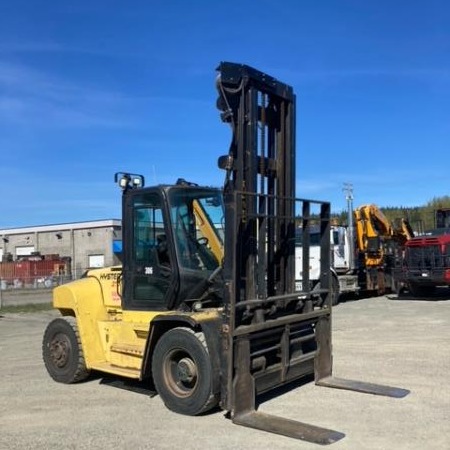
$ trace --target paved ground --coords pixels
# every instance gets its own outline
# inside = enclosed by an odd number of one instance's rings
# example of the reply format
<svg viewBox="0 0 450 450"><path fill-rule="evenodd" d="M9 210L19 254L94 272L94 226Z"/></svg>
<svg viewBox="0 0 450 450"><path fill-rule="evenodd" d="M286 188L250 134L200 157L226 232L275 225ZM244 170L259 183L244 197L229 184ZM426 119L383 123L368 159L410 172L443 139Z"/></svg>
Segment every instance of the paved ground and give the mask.
<svg viewBox="0 0 450 450"><path fill-rule="evenodd" d="M346 449L447 450L450 446L450 299L424 301L379 297L340 304L334 311L334 371L337 376L400 386L411 390L410 395L402 399L393 399L330 389L307 384L263 403L260 410L334 429L345 433L347 437L329 447L336 450ZM41 338L47 322L56 315L53 311L29 314L5 314L0 320L0 449L7 449L183 449L314 449L315 445L234 425L220 411L198 418L181 416L167 410L159 398L115 388L103 383L101 377L76 385L64 385L53 382L47 374L41 360Z"/></svg>

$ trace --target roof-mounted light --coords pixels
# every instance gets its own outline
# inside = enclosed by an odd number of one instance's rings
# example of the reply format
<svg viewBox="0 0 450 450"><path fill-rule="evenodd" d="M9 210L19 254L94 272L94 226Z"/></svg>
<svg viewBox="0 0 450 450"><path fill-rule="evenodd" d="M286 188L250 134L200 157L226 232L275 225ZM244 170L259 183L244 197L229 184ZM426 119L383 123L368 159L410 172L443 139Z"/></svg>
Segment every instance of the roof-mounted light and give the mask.
<svg viewBox="0 0 450 450"><path fill-rule="evenodd" d="M145 180L143 175L133 174L120 172L116 172L114 178L115 182L117 183L122 190L142 188L145 184Z"/></svg>

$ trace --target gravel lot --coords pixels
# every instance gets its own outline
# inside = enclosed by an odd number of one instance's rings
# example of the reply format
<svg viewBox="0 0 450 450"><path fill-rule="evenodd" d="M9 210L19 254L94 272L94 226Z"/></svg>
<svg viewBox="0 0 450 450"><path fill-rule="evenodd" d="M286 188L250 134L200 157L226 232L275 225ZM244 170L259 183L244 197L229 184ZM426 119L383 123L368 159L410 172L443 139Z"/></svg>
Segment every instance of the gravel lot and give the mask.
<svg viewBox="0 0 450 450"><path fill-rule="evenodd" d="M333 326L334 372L336 376L393 385L411 390L411 394L400 400L314 386L311 382L261 403L260 410L334 429L345 433L347 437L329 447L333 449L450 449L450 297L441 297L431 301L392 297L371 298L344 303L334 309ZM169 412L158 398L109 386L100 376L78 385L64 385L56 383L47 375L41 357L41 341L45 325L58 313L50 311L40 313L4 314L0 319L0 449L7 449L196 449L314 449L315 445L234 425L219 411L200 417L186 417Z"/></svg>

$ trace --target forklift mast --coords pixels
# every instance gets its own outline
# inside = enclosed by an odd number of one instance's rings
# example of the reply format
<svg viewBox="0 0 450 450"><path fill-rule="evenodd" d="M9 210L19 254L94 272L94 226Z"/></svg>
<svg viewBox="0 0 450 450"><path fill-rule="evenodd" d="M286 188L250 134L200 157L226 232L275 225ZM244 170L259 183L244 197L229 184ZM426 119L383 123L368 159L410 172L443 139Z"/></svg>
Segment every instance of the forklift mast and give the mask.
<svg viewBox="0 0 450 450"><path fill-rule="evenodd" d="M235 423L321 444L328 444L343 438L342 433L256 411L256 395L273 389L300 378L313 376L317 385L397 397L407 395L407 390L332 377L331 331L330 210L330 203L295 198L295 97L292 87L248 66L223 61L218 68L217 86L219 94L217 104L223 121L231 125L232 139L228 155L219 158L219 167L226 171L224 187L225 222L225 245L223 269L224 287L224 307L221 340L221 406L230 412ZM320 289L309 291L309 238L312 225L320 230ZM303 276L302 290L295 290L295 240L297 227L302 228Z"/></svg>
<svg viewBox="0 0 450 450"><path fill-rule="evenodd" d="M291 87L265 74L245 65L223 62L218 69L217 85L219 93L217 104L223 121L231 125L233 135L228 155L219 158L219 166L226 171L224 190L225 219L224 294L224 311L222 333L223 364L222 371L222 408L230 410L235 423L265 429L269 426L273 432L291 435L285 419L263 416L255 411L255 395L269 390L298 378L319 373L322 378L331 375L331 296L329 291L330 261L330 203L295 199L295 96ZM296 226L308 231L312 220L319 224L321 240L321 290L313 295L308 291L295 291L295 244ZM303 232L304 261L309 261L309 232ZM328 433L324 439L337 440L339 436ZM313 216L310 211L313 206L319 212Z"/></svg>
<svg viewBox="0 0 450 450"><path fill-rule="evenodd" d="M219 165L227 170L224 191L224 195L228 220L226 226L227 253L225 259L225 274L236 283L236 290L243 299L263 299L269 296L289 294L293 293L295 276L293 256L295 249L295 96L291 87L247 66L228 63L222 63L219 68L220 74L218 79L219 97L218 105L222 112L222 119L232 125L233 137L228 155L220 159ZM263 308L257 308L253 311L258 322L263 319Z"/></svg>

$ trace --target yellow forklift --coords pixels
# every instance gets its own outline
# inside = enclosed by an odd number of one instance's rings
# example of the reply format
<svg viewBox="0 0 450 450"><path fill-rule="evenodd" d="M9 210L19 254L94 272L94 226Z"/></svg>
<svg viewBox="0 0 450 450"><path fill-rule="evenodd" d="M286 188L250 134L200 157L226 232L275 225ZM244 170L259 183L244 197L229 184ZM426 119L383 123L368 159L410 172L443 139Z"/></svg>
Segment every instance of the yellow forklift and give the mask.
<svg viewBox="0 0 450 450"><path fill-rule="evenodd" d="M218 106L222 121L232 126L232 139L228 154L219 158L219 167L226 171L223 189L206 188L180 179L176 184L145 187L143 176L117 172L115 178L122 190L123 266L88 271L82 278L54 289L53 305L62 315L49 323L43 337L43 359L50 376L60 383L74 383L87 378L92 370L140 381L152 385L170 410L183 414L197 415L219 405L235 423L321 444L329 444L343 437L343 433L257 412L254 397L300 378L314 375L316 384L396 397L403 397L409 391L332 377L330 267L330 203L295 199L295 97L292 87L246 65L222 62L217 69ZM321 248L321 289L310 293L306 279L304 291L295 291L295 230L299 226L308 231L312 221L319 223ZM304 265L309 261L309 231L303 234Z"/></svg>

